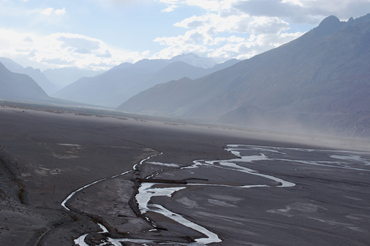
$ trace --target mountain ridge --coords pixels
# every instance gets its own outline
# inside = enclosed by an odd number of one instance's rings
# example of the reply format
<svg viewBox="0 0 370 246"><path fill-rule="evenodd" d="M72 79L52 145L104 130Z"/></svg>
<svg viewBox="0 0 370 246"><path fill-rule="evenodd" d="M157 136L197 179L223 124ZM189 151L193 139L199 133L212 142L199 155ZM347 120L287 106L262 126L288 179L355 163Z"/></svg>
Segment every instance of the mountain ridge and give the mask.
<svg viewBox="0 0 370 246"><path fill-rule="evenodd" d="M368 72L370 67L370 15L346 22L341 22L338 18L331 16L326 18L316 27L299 38L279 47L238 63L230 67L198 79L186 81L189 88L184 90L183 81L173 81L163 85L151 88L135 96L117 108L129 112L149 114L163 116L192 118L196 119L252 126L266 126L275 127L278 121L288 125L288 117L292 123L310 129L314 129L344 131L350 135L355 135L361 132L368 117L359 117L358 112L367 110L365 105L370 105L369 95L364 92L370 91ZM167 100L170 93L174 95L172 100ZM166 102L169 106L161 108ZM158 94L167 95L159 98Z"/></svg>
<svg viewBox="0 0 370 246"><path fill-rule="evenodd" d="M58 90L53 93L51 94L53 94L63 88L83 77L91 77L96 76L104 72L101 71L85 70L77 68L78 67L64 67L66 68L62 68L46 69L46 70L42 72L46 77L48 79L57 86Z"/></svg>
<svg viewBox="0 0 370 246"><path fill-rule="evenodd" d="M14 73L25 74L31 77L49 96L58 90L57 86L53 83L42 73L41 73L40 69L35 69L31 67L27 67L25 68L12 60L9 58L4 57L0 57L0 62L7 68Z"/></svg>
<svg viewBox="0 0 370 246"><path fill-rule="evenodd" d="M215 65L214 67L207 69L196 67L182 61L172 61L160 59L156 60L151 60L145 59L139 61L134 64L128 63L123 63L115 67L104 73L94 77L81 79L54 94L55 97L67 100L114 108L138 93L157 84L185 77L189 77L194 79L204 76L217 70L223 69L240 61L233 59L224 63Z"/></svg>
<svg viewBox="0 0 370 246"><path fill-rule="evenodd" d="M29 100L34 101L47 99L49 97L38 84L31 78L27 75L23 74L20 74L12 72L8 69L0 62L0 99L17 100Z"/></svg>

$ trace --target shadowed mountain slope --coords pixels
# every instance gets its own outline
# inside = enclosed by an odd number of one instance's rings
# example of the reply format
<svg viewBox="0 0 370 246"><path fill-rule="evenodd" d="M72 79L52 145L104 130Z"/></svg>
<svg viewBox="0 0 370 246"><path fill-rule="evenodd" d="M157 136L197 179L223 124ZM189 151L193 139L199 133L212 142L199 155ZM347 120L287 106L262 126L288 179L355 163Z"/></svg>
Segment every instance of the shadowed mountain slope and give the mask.
<svg viewBox="0 0 370 246"><path fill-rule="evenodd" d="M54 104L74 106L83 107L88 107L92 105L83 104L50 97L46 93L31 77L25 74L21 74L12 72L8 69L0 62L0 100L12 101L16 101L30 103L38 103L38 105L49 104Z"/></svg>
<svg viewBox="0 0 370 246"><path fill-rule="evenodd" d="M54 93L58 90L57 86L48 79L39 69L35 69L31 67L28 67L24 68L20 65L16 63L12 60L8 58L2 57L0 57L0 62L8 69L12 72L16 73L25 74L32 78L48 95L50 95Z"/></svg>
<svg viewBox="0 0 370 246"><path fill-rule="evenodd" d="M344 133L348 135L370 135L370 62L370 14L355 20L351 19L347 22L342 22L334 16L327 17L318 26L296 40L225 69L195 80L185 79L155 86L137 95L121 105L118 109L131 112L155 115L193 118L211 121L215 121L259 127L269 127L290 130L294 127Z"/></svg>
<svg viewBox="0 0 370 246"><path fill-rule="evenodd" d="M0 62L0 98L10 100L29 100L33 101L44 100L48 98L48 96L36 82L28 76L24 74L20 74L14 73L10 71Z"/></svg>

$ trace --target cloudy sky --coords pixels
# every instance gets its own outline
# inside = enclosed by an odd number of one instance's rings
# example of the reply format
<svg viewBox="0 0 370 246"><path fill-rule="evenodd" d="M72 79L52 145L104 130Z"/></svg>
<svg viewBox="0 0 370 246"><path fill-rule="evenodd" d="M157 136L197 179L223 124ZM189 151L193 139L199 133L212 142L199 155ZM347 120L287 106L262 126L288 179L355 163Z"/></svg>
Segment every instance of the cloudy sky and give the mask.
<svg viewBox="0 0 370 246"><path fill-rule="evenodd" d="M351 17L357 18L370 12L370 0L52 0L0 0L0 56L10 58L24 66L45 69L51 67L75 66L90 69L106 69L124 62L134 62L144 58L169 58L181 54L193 52L201 56L212 57L220 62L231 58L246 59L296 38L318 25L322 19L332 14L344 21Z"/></svg>

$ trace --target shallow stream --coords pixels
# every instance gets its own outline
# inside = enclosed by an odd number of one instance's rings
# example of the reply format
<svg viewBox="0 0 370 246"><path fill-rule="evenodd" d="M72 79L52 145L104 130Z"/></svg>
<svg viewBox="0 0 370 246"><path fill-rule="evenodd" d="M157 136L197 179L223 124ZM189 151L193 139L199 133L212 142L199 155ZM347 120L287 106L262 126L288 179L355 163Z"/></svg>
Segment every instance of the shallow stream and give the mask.
<svg viewBox="0 0 370 246"><path fill-rule="evenodd" d="M147 181L142 181L135 197L140 212L144 218L148 212L160 214L177 223L198 232L204 236L195 239L194 237L193 242L186 243L163 240L134 239L126 238L112 238L108 237L99 245L109 245L122 246L121 242L130 242L143 245L159 244L170 245L204 245L222 242L222 238L209 228L197 223L197 221L192 221L179 213L172 211L164 205L154 203L152 198L172 198L175 193L181 194L185 194L187 189L197 187L221 187L229 189L271 189L292 188L296 184L282 178L259 172L250 168L259 164L268 165L278 165L277 163L282 162L297 166L307 165L322 166L327 168L352 170L370 172L370 162L363 158L361 153L345 151L323 150L299 148L289 148L231 144L224 149L229 151L237 157L229 160L195 160L191 166L182 167L175 163L150 162L150 157L141 161L138 165L162 165L168 170L148 176ZM65 209L70 210L66 204L76 193L97 183L102 182L107 179L101 179L85 186L71 193L61 204ZM186 177L188 181L182 184L171 183L155 182L155 179L175 181L178 176ZM86 234L74 240L75 244L81 246L89 246L85 242ZM99 233L104 233L108 231L105 227L99 224L102 231ZM240 177L245 174L245 178L233 178L234 176ZM125 175L128 171L115 176ZM133 169L139 169L136 164ZM227 206L232 206L232 204L224 204ZM218 200L218 204L222 204ZM251 175L254 176L251 180Z"/></svg>

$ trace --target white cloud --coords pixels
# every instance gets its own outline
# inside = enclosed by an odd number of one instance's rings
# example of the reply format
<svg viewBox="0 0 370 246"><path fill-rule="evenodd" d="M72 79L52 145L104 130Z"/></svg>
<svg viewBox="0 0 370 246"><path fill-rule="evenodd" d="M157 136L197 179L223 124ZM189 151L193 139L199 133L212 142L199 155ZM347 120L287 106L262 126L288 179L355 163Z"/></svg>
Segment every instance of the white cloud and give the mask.
<svg viewBox="0 0 370 246"><path fill-rule="evenodd" d="M46 9L42 12L41 13L41 14L45 15L49 15L47 16L51 15L54 9L52 8L48 8Z"/></svg>
<svg viewBox="0 0 370 246"><path fill-rule="evenodd" d="M367 14L370 7L370 0L328 0L324 1L310 0L285 0L281 1L271 0L250 0L246 1L239 1L234 3L233 7L247 14L254 16L272 16L289 19L291 21L295 23L306 23L316 25L324 18L330 15L335 15L341 19L347 19L350 17L358 17Z"/></svg>
<svg viewBox="0 0 370 246"><path fill-rule="evenodd" d="M59 9L49 8L31 7L27 6L30 4L19 3L19 1L0 1L0 16L3 18L2 27L11 26L18 26L18 29L25 29L23 30L32 29L36 29L40 31L46 25L50 25L59 26L63 25L64 17L67 13L65 8Z"/></svg>
<svg viewBox="0 0 370 246"><path fill-rule="evenodd" d="M140 53L140 54L145 57L149 56L150 52L151 51L147 50Z"/></svg>
<svg viewBox="0 0 370 246"><path fill-rule="evenodd" d="M12 30L0 28L0 56L8 57L15 60L28 60L35 63L40 63L47 67L52 67L75 66L88 69L107 69L124 62L135 62L146 57L147 54L141 54L137 52L128 51L113 47L100 40L77 34L67 33L56 33L44 36L30 32L19 32ZM25 42L25 37L29 40L33 42Z"/></svg>
<svg viewBox="0 0 370 246"><path fill-rule="evenodd" d="M65 8L61 9L58 9L54 10L54 8L49 8L45 9L45 10L41 12L41 14L49 16L53 14L58 15L64 15L66 13Z"/></svg>
<svg viewBox="0 0 370 246"><path fill-rule="evenodd" d="M168 5L174 5L182 3L184 3L184 0L159 0L159 2L164 3Z"/></svg>
<svg viewBox="0 0 370 246"><path fill-rule="evenodd" d="M197 15L189 15L170 23L176 31L153 39L155 43L160 44L163 49L155 52L149 51L133 52L113 47L101 40L81 35L66 33L57 33L46 35L42 35L30 32L12 31L5 29L0 29L0 56L17 57L21 56L36 62L41 62L46 65L59 66L74 65L82 67L89 67L106 68L122 62L133 62L143 58L166 58L185 53L194 52L200 55L222 59L239 58L248 58L299 37L306 30L300 30L297 24L304 23L306 28L316 26L323 18L333 14L344 20L352 16L356 18L367 13L370 8L370 0L329 0L325 1L311 0L93 0L94 4L98 3L99 8L112 8L107 12L120 7L135 6L135 12L138 6L144 6L148 3L158 5L152 9L164 12L172 12L172 14L163 13L161 17L174 17L178 11L183 16L192 9L196 10ZM20 1L0 0L0 15L18 20L24 18L25 22L23 30L37 30L43 34L43 27L55 27L61 30L69 30L74 12L67 12L65 8L28 8L30 4L24 4ZM160 26L162 34L166 30L165 26ZM136 38L128 34L127 39ZM87 0L80 2L91 3ZM290 29L294 24L294 30ZM117 30L123 30L116 26ZM70 5L66 5L68 10Z"/></svg>
<svg viewBox="0 0 370 246"><path fill-rule="evenodd" d="M301 36L304 32L294 32L290 31L291 24L298 24L302 23L315 26L326 17L330 15L335 15L343 20L347 19L352 16L356 18L366 14L370 8L370 0L329 0L325 1L309 0L156 0L168 6L168 11L178 11L184 6L197 6L207 11L203 14L190 16L174 24L175 27L183 28L185 33L175 36L162 36L153 40L166 47L152 57L170 58L170 56L185 53L189 51L208 56L230 58L234 57L247 58L281 45Z"/></svg>
<svg viewBox="0 0 370 246"><path fill-rule="evenodd" d="M281 3L290 3L288 4L303 6L300 0L282 0Z"/></svg>
<svg viewBox="0 0 370 246"><path fill-rule="evenodd" d="M210 11L218 11L221 7L223 1L213 0L186 0L186 4L190 5L191 6L197 6Z"/></svg>
<svg viewBox="0 0 370 246"><path fill-rule="evenodd" d="M193 52L208 57L212 57L220 61L222 61L233 58L242 59L247 59L258 54L279 46L296 38L297 38L304 33L299 33L285 34L262 34L256 35L252 34L248 39L234 36L230 36L229 38L222 38L218 44L222 44L222 45L215 47L199 44L187 43L181 40L172 40L168 47L153 55L153 58L158 58L167 59L180 54Z"/></svg>
<svg viewBox="0 0 370 246"><path fill-rule="evenodd" d="M57 15L64 15L66 13L65 8L61 9L58 9L53 12Z"/></svg>
<svg viewBox="0 0 370 246"><path fill-rule="evenodd" d="M174 24L175 26L187 28L210 29L211 27L213 31L217 33L225 32L254 33L268 33L273 32L278 33L285 30L289 29L289 24L285 21L279 18L275 17L253 17L246 14L232 15L227 16L223 17L217 14L210 13L202 16L193 16L182 21Z"/></svg>
<svg viewBox="0 0 370 246"><path fill-rule="evenodd" d="M241 42L245 41L245 38L233 36L230 36L227 40L228 42L233 43L241 43Z"/></svg>
<svg viewBox="0 0 370 246"><path fill-rule="evenodd" d="M242 58L248 58L259 53L278 46L302 35L300 32L294 33L288 33L290 26L288 22L281 18L273 16L252 16L234 7L234 5L241 1L233 0L229 1L205 0L159 0L163 3L175 5L184 4L204 8L207 12L198 16L194 15L174 24L175 27L184 28L185 32L184 34L176 36L159 37L153 40L161 45L169 46L152 56L158 58L172 58L170 56L191 52L206 56L218 58L221 60L228 59L235 57Z"/></svg>
<svg viewBox="0 0 370 246"><path fill-rule="evenodd" d="M62 42L61 48L62 47L64 47L71 48L79 50L83 49L91 51L99 49L101 41L100 41L96 39L86 37L82 35L72 34L64 34L57 38L57 40Z"/></svg>
<svg viewBox="0 0 370 246"><path fill-rule="evenodd" d="M169 6L165 9L162 10L162 12L171 12L175 10L178 6L176 5L171 5Z"/></svg>
<svg viewBox="0 0 370 246"><path fill-rule="evenodd" d="M33 42L33 40L29 37L25 37L23 40L23 41L28 42Z"/></svg>
<svg viewBox="0 0 370 246"><path fill-rule="evenodd" d="M159 2L167 4L168 6L173 5L181 5L196 6L204 9L210 11L218 11L222 9L226 9L230 8L231 4L232 4L241 0L159 0Z"/></svg>
<svg viewBox="0 0 370 246"><path fill-rule="evenodd" d="M98 3L101 6L105 8L124 8L135 5L136 4L148 4L152 2L154 0L92 0ZM89 3L89 5L91 0L88 0Z"/></svg>
<svg viewBox="0 0 370 246"><path fill-rule="evenodd" d="M96 54L96 57L111 58L112 56L109 50L107 49L104 53L98 54Z"/></svg>

